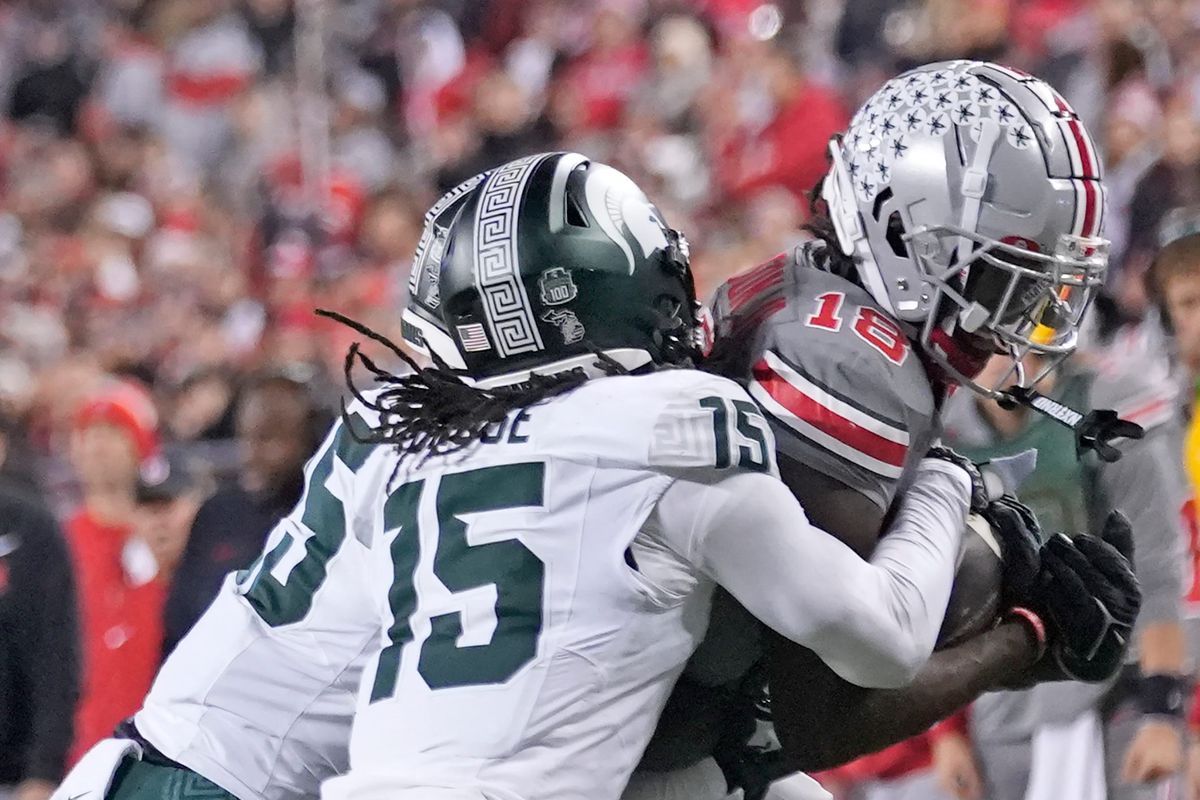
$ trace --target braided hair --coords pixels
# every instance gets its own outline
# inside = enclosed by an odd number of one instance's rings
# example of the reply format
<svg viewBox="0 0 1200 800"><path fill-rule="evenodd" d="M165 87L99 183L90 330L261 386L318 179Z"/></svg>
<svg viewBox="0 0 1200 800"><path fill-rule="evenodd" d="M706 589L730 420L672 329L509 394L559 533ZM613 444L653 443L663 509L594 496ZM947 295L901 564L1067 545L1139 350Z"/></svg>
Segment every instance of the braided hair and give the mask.
<svg viewBox="0 0 1200 800"><path fill-rule="evenodd" d="M343 369L347 387L354 399L379 415L379 424L363 433L360 425L350 424L344 399L341 410L343 422L356 443L393 445L402 456L421 456L443 455L461 450L482 437L490 426L500 422L512 411L525 408L576 389L588 379L588 374L579 369L552 375L531 374L525 382L487 389L466 383L433 352L434 367L423 367L401 348L385 336L360 323L334 311L319 309L315 313L340 323L386 348L411 368L411 374L398 375L381 368L354 343L347 352ZM372 376L374 382L385 388L372 398L366 397L356 384L352 374L356 363L361 364ZM595 349L599 367L607 374L624 374L627 370L607 355Z"/></svg>

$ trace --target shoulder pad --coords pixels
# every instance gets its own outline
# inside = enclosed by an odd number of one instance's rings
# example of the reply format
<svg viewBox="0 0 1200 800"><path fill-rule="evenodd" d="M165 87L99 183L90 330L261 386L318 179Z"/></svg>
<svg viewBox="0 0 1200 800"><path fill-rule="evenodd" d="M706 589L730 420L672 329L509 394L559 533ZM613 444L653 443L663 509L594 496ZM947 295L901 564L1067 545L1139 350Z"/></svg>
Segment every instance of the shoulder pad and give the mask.
<svg viewBox="0 0 1200 800"><path fill-rule="evenodd" d="M687 381L687 385L671 393L659 409L653 427L648 458L649 465L661 467L689 467L761 471L776 474L774 437L765 417L743 388L728 379L697 372L701 378Z"/></svg>
<svg viewBox="0 0 1200 800"><path fill-rule="evenodd" d="M769 426L756 405L739 385L724 378L695 370L667 370L647 375L604 378L591 381L554 403L554 417L546 418L543 429L553 450L580 454L608 464L640 468L679 469L748 469L775 473L774 442Z"/></svg>
<svg viewBox="0 0 1200 800"><path fill-rule="evenodd" d="M811 247L801 247L727 281L716 293L713 303L716 343L715 352L721 373L740 381L748 379L749 368L768 350L818 375L839 364L848 363L856 373L849 388L859 391L875 388L860 382L867 375L890 384L882 388L906 406L925 414L932 413L933 399L930 384L908 338L900 326L879 307L865 290L848 280L811 266Z"/></svg>
<svg viewBox="0 0 1200 800"><path fill-rule="evenodd" d="M750 393L779 425L844 459L886 478L899 479L907 462L910 446L914 444L913 428L924 420L931 429L932 407L915 414L892 384L893 377L869 361L854 358L824 363L810 359L803 363L786 359L778 352L767 350L752 365Z"/></svg>
<svg viewBox="0 0 1200 800"><path fill-rule="evenodd" d="M903 330L875 304L862 288L845 279L813 267L803 246L789 257L771 262L741 277L743 284L727 283L716 299L717 339L714 362L723 374L744 383L768 416L781 452L806 466L818 470L867 496L884 509L890 504L906 472L936 437L937 419L932 385Z"/></svg>

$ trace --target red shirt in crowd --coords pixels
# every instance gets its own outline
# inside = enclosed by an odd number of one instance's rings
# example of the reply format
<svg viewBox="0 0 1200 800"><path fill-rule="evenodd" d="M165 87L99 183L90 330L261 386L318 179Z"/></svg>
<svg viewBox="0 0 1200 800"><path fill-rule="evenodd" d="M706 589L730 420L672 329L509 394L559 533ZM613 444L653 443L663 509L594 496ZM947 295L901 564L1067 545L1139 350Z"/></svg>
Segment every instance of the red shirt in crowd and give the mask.
<svg viewBox="0 0 1200 800"><path fill-rule="evenodd" d="M803 199L827 170L826 150L830 137L848 125L848 115L833 91L807 81L765 127L757 133L745 131L729 139L720 146L716 161L717 175L724 194L735 201L747 201L763 188L776 185L789 189L798 199Z"/></svg>
<svg viewBox="0 0 1200 800"><path fill-rule="evenodd" d="M111 735L116 725L139 709L157 671L161 655L164 588L157 578L135 587L123 567L122 553L131 530L126 527L105 525L92 518L86 510L80 510L67 522L67 535L74 562L80 607L81 650L83 661L80 701L76 713L75 740L69 760L72 764L97 742Z"/></svg>
<svg viewBox="0 0 1200 800"><path fill-rule="evenodd" d="M567 67L563 79L582 107L581 126L586 130L610 130L618 126L622 119L627 102L642 80L649 64L649 56L642 42L634 42L610 51L590 51L580 56Z"/></svg>
<svg viewBox="0 0 1200 800"><path fill-rule="evenodd" d="M939 738L951 734L967 735L967 712L963 710L936 724L926 732L895 744L878 752L861 757L849 763L816 775L818 779L853 785L870 781L886 781L899 779L913 773L930 769L932 765L932 746Z"/></svg>

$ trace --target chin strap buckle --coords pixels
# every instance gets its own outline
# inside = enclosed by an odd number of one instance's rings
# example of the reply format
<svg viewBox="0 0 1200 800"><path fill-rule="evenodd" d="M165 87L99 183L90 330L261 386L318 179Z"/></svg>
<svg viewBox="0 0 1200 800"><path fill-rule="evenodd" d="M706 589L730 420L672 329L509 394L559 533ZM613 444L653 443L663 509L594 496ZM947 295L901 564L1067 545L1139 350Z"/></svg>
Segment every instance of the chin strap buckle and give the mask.
<svg viewBox="0 0 1200 800"><path fill-rule="evenodd" d="M1015 387L1004 392L1004 396L999 402L1003 407L1011 409L1019 405L1028 408L1061 424L1074 432L1077 458L1088 450L1094 451L1101 460L1110 463L1119 460L1122 454L1111 442L1118 439L1138 440L1143 438L1145 431L1140 425L1119 417L1116 411L1109 409L1095 409L1086 413L1080 412L1063 403L1045 396L1029 387Z"/></svg>

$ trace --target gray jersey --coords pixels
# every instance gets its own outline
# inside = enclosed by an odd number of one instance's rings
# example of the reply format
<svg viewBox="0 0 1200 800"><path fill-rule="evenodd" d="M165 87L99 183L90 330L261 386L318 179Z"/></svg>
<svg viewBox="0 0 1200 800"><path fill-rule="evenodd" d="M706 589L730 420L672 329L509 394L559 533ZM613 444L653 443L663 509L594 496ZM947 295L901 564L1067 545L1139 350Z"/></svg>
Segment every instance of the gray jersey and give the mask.
<svg viewBox="0 0 1200 800"><path fill-rule="evenodd" d="M818 268L812 261L819 243L804 244L728 281L717 290L711 302L716 343L709 366L744 385L765 412L775 435L777 453L822 473L866 496L881 509L887 509L912 480L916 465L939 434L934 390L919 358L902 332L861 287ZM762 655L759 625L725 593L717 592L707 636L692 659L643 759L643 769L666 770L687 766L712 753L720 734L730 726L727 709L709 687L730 687L744 679ZM752 707L734 711L753 717Z"/></svg>
<svg viewBox="0 0 1200 800"><path fill-rule="evenodd" d="M712 304L717 344L716 357L725 375L743 383L768 415L775 432L779 452L864 494L882 509L888 508L918 461L938 434L934 390L917 353L897 324L857 284L814 267L813 256L820 244L808 243L726 283L717 292Z"/></svg>

